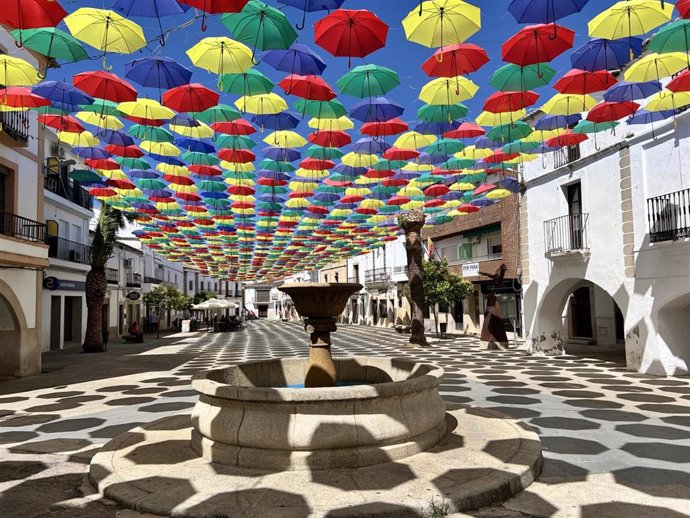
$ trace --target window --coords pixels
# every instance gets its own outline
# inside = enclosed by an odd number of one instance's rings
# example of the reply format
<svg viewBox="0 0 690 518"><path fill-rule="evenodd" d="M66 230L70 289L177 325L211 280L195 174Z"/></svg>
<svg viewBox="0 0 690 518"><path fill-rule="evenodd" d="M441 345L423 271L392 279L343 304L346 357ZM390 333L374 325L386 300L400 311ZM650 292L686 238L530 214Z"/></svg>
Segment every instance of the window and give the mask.
<svg viewBox="0 0 690 518"><path fill-rule="evenodd" d="M491 258L502 255L502 241L500 233L499 235L487 236L487 246L488 250L487 251L489 258Z"/></svg>
<svg viewBox="0 0 690 518"><path fill-rule="evenodd" d="M354 281L355 283L359 283L360 276L359 275L359 265L357 264L355 265L353 265L354 273Z"/></svg>
<svg viewBox="0 0 690 518"><path fill-rule="evenodd" d="M191 279L189 282L189 288L188 288L190 292L193 291L193 282Z"/></svg>
<svg viewBox="0 0 690 518"><path fill-rule="evenodd" d="M467 261L473 259L473 245L468 243L462 243L458 248L458 256L460 261Z"/></svg>
<svg viewBox="0 0 690 518"><path fill-rule="evenodd" d="M336 283L339 282L339 275L336 271L335 276L335 281Z"/></svg>
<svg viewBox="0 0 690 518"><path fill-rule="evenodd" d="M6 205L9 201L9 170L1 166L0 167L0 212L4 212L6 209Z"/></svg>

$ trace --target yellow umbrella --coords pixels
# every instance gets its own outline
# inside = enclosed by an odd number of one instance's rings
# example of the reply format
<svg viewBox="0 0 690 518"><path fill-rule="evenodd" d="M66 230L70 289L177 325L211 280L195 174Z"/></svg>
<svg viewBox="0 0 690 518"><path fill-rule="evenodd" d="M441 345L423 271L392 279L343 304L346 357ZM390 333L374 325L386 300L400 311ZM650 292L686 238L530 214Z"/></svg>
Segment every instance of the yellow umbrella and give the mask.
<svg viewBox="0 0 690 518"><path fill-rule="evenodd" d="M286 101L276 93L271 92L266 94L261 94L250 96L243 96L236 100L234 104L239 109L244 112L261 115L270 114L276 114L289 109Z"/></svg>
<svg viewBox="0 0 690 518"><path fill-rule="evenodd" d="M181 152L174 144L167 142L142 141L139 146L142 150L147 152L162 156L179 156Z"/></svg>
<svg viewBox="0 0 690 518"><path fill-rule="evenodd" d="M401 208L404 210L414 210L420 208L424 206L424 202L422 201L412 200L402 205Z"/></svg>
<svg viewBox="0 0 690 518"><path fill-rule="evenodd" d="M548 130L536 130L531 134L520 140L526 142L543 142L552 138L559 136L565 132L565 129L559 128L560 129Z"/></svg>
<svg viewBox="0 0 690 518"><path fill-rule="evenodd" d="M433 135L426 135L413 131L402 133L395 141L393 147L401 149L417 149L431 145L437 138Z"/></svg>
<svg viewBox="0 0 690 518"><path fill-rule="evenodd" d="M588 24L589 36L598 38L611 39L629 38L633 36L646 34L655 28L671 20L674 7L671 3L656 0L622 0L602 12L591 20Z"/></svg>
<svg viewBox="0 0 690 518"><path fill-rule="evenodd" d="M477 160L485 158L493 154L491 150L482 148L477 148L474 146L469 146L459 152L454 154L455 157L461 159L473 160Z"/></svg>
<svg viewBox="0 0 690 518"><path fill-rule="evenodd" d="M288 199L285 203L285 206L289 208L305 208L309 206L310 204L306 199L302 198L290 198L292 199Z"/></svg>
<svg viewBox="0 0 690 518"><path fill-rule="evenodd" d="M452 105L474 97L479 88L477 85L470 80L462 76L447 78L443 77L431 80L427 84L423 86L419 95L419 99L430 105Z"/></svg>
<svg viewBox="0 0 690 518"><path fill-rule="evenodd" d="M227 178L226 180L225 178L225 183L229 185L244 186L251 187L255 185L255 183L252 179L232 178Z"/></svg>
<svg viewBox="0 0 690 518"><path fill-rule="evenodd" d="M651 97L644 108L650 111L658 111L673 110L690 105L690 92L683 91L679 92L661 91Z"/></svg>
<svg viewBox="0 0 690 518"><path fill-rule="evenodd" d="M366 176L360 176L358 177L357 177L354 183L356 184L363 185L368 185L378 183L383 179L377 178L370 178Z"/></svg>
<svg viewBox="0 0 690 518"><path fill-rule="evenodd" d="M481 29L481 12L479 8L460 0L428 0L421 3L419 9L415 8L404 18L402 23L407 39L428 47L441 47L447 45L461 43Z"/></svg>
<svg viewBox="0 0 690 518"><path fill-rule="evenodd" d="M278 131L274 131L262 140L266 143L273 146L279 146L285 148L296 148L301 147L307 144L307 140L295 131L285 130Z"/></svg>
<svg viewBox="0 0 690 518"><path fill-rule="evenodd" d="M29 63L23 59L3 54L0 57L0 84L7 86L29 86L37 84L41 79L37 70Z"/></svg>
<svg viewBox="0 0 690 518"><path fill-rule="evenodd" d="M426 164L415 162L409 162L401 168L404 171L412 171L416 172L429 171L433 171L433 166L430 164Z"/></svg>
<svg viewBox="0 0 690 518"><path fill-rule="evenodd" d="M313 118L308 121L308 126L313 129L328 131L342 131L349 130L354 128L354 122L346 116L342 116L337 119L323 119Z"/></svg>
<svg viewBox="0 0 690 518"><path fill-rule="evenodd" d="M118 170L101 170L100 173L103 176L108 179L117 180L128 179L127 175L121 170L117 169Z"/></svg>
<svg viewBox="0 0 690 518"><path fill-rule="evenodd" d="M122 112L123 114L139 118L153 120L165 120L173 118L175 116L175 112L156 101L151 99L142 98L135 101L131 101L119 103L117 107L118 111Z"/></svg>
<svg viewBox="0 0 690 518"><path fill-rule="evenodd" d="M652 53L640 59L631 65L624 75L626 81L635 82L643 82L656 80L673 75L687 67L688 63L688 58L687 53L675 52L660 54Z"/></svg>
<svg viewBox="0 0 690 518"><path fill-rule="evenodd" d="M130 54L146 46L146 40L142 28L137 24L125 18L113 11L88 7L82 7L65 17L64 21L72 35L76 38L103 52L113 52L123 54ZM105 65L105 55L103 59Z"/></svg>
<svg viewBox="0 0 690 518"><path fill-rule="evenodd" d="M496 200L508 197L514 194L510 191L506 189L499 188L493 190L489 192L485 195L488 199Z"/></svg>
<svg viewBox="0 0 690 518"><path fill-rule="evenodd" d="M360 202L360 207L367 209L378 209L385 205L386 204L382 201L377 199L365 199Z"/></svg>
<svg viewBox="0 0 690 518"><path fill-rule="evenodd" d="M220 75L233 73L238 74L244 73L254 65L251 49L244 44L226 37L208 37L203 39L187 51L187 54L195 66Z"/></svg>
<svg viewBox="0 0 690 518"><path fill-rule="evenodd" d="M494 113L493 112L483 111L476 119L477 125L490 127L499 125L508 124L521 119L526 116L526 110L520 110L512 112Z"/></svg>
<svg viewBox="0 0 690 518"><path fill-rule="evenodd" d="M598 103L591 95L569 94L556 94L542 106L541 110L546 113L552 115L562 115L567 116L582 112L588 111Z"/></svg>
<svg viewBox="0 0 690 518"><path fill-rule="evenodd" d="M232 173L233 172L239 173L242 172L250 172L255 170L255 166L252 162L242 163L230 162L222 160L220 165L223 169L227 170Z"/></svg>
<svg viewBox="0 0 690 518"><path fill-rule="evenodd" d="M186 167L172 164L168 164L164 162L161 162L156 165L156 169L162 172L167 175L174 176L190 176L191 172Z"/></svg>
<svg viewBox="0 0 690 518"><path fill-rule="evenodd" d="M90 131L84 131L80 133L76 133L60 131L57 135L59 141L64 143L73 147L92 147L98 145L99 141Z"/></svg>
<svg viewBox="0 0 690 518"><path fill-rule="evenodd" d="M299 168L294 172L295 176L302 178L317 179L326 177L330 174L328 170L316 170Z"/></svg>
<svg viewBox="0 0 690 518"><path fill-rule="evenodd" d="M313 191L318 187L318 183L314 182L307 182L291 181L288 185L289 189L296 192L302 192Z"/></svg>
<svg viewBox="0 0 690 518"><path fill-rule="evenodd" d="M406 197L423 196L423 191L420 189L416 187L409 185L402 188L398 191L398 195Z"/></svg>
<svg viewBox="0 0 690 518"><path fill-rule="evenodd" d="M475 185L471 183L465 182L457 182L452 184L449 188L453 191L470 191L475 189Z"/></svg>
<svg viewBox="0 0 690 518"><path fill-rule="evenodd" d="M108 129L117 130L123 128L124 124L116 117L111 115L104 115L102 116L98 113L87 111L79 111L75 116L79 119L88 124L96 126L101 129Z"/></svg>
<svg viewBox="0 0 690 518"><path fill-rule="evenodd" d="M370 167L378 162L378 156L371 154L362 154L351 152L349 152L342 157L341 160L342 163L349 166L361 168Z"/></svg>
<svg viewBox="0 0 690 518"><path fill-rule="evenodd" d="M215 132L207 125L200 121L198 126L169 125L170 130L180 135L187 137L198 139L203 139L212 138Z"/></svg>

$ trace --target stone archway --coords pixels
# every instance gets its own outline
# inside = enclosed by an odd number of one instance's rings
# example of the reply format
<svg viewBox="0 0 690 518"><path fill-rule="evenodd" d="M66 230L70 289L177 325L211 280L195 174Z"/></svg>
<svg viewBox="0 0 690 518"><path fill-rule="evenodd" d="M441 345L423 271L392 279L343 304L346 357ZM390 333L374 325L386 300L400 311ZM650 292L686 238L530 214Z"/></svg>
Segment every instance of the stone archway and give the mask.
<svg viewBox="0 0 690 518"><path fill-rule="evenodd" d="M624 310L620 301L616 301L616 296L594 282L580 278L568 278L557 283L544 294L538 304L530 335L531 339L527 350L532 354L554 355L567 353L568 346L595 344L609 346L621 345L621 355L624 351Z"/></svg>
<svg viewBox="0 0 690 518"><path fill-rule="evenodd" d="M657 314L657 326L660 350L665 347L670 358L663 363L668 366L664 370L664 374L675 376L688 374L690 370L690 344L688 340L690 333L690 292L672 300L660 308Z"/></svg>
<svg viewBox="0 0 690 518"><path fill-rule="evenodd" d="M26 320L19 300L9 286L0 279L0 376L18 376L23 375L22 362L22 342L24 333L27 329Z"/></svg>

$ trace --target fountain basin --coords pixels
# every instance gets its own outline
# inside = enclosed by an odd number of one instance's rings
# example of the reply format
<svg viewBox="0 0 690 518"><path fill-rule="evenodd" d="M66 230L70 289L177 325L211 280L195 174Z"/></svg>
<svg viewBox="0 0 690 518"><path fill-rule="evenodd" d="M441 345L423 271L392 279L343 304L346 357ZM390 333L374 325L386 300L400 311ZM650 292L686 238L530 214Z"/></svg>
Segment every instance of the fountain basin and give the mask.
<svg viewBox="0 0 690 518"><path fill-rule="evenodd" d="M350 357L334 359L338 382L362 384L336 387L308 388L286 388L303 382L308 363L306 358L280 359L248 363L200 373L193 378L192 386L199 394L199 400L193 410L191 447L198 455L211 462L265 470L310 470L363 467L393 461L417 454L435 446L446 434L446 406L437 392L444 370L434 365L386 358Z"/></svg>

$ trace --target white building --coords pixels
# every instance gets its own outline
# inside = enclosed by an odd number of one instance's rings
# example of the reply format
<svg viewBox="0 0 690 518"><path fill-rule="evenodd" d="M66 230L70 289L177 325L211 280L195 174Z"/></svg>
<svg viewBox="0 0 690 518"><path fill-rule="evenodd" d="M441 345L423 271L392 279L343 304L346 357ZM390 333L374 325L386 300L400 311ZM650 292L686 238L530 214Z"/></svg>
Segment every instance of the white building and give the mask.
<svg viewBox="0 0 690 518"><path fill-rule="evenodd" d="M596 144L592 137L578 148L566 149L546 157L545 169L539 160L526 165L524 173L527 190L522 200L522 267L524 291L524 315L532 352L541 354L558 353L573 343L624 348L628 369L656 375L681 375L690 372L690 178L690 113L686 112L666 122L642 126L621 124L614 133L598 134Z"/></svg>
<svg viewBox="0 0 690 518"><path fill-rule="evenodd" d="M72 169L83 167L83 161L77 156L72 154L68 146L58 145L57 136L50 130L45 130L45 160L44 219L47 225L50 265L44 271L42 295L42 308L41 341L43 351L61 349L68 344L76 345L83 342L86 328L87 312L85 293L86 275L90 269L89 222L93 218L92 199L84 189L68 175Z"/></svg>
<svg viewBox="0 0 690 518"><path fill-rule="evenodd" d="M42 269L48 266L48 246L45 242L46 228L44 222L43 189L44 133L37 121L36 112L0 112L0 376L26 376L39 374L41 370L41 330L42 306L41 301L42 279ZM15 41L5 29L0 28L0 53L8 53L26 60L36 67L44 70L46 63L45 59L15 46Z"/></svg>

